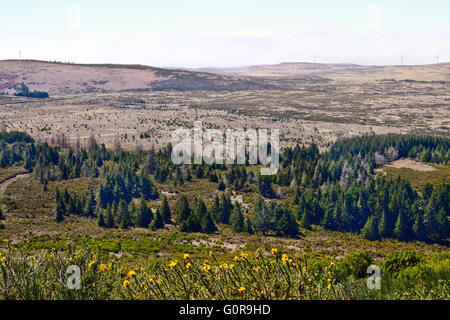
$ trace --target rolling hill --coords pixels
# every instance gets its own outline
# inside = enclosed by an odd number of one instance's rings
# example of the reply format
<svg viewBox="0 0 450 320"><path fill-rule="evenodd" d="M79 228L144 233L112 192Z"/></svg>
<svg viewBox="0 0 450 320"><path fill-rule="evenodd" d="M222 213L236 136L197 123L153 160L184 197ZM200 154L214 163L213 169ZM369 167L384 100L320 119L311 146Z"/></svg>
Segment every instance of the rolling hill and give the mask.
<svg viewBox="0 0 450 320"><path fill-rule="evenodd" d="M139 65L89 64L75 64L26 60L2 60L0 64L0 92L11 94L19 90L20 85L23 81L31 90L44 91L53 96L58 95L129 91L155 91L168 90L187 91L204 90L208 91L269 89L277 86L272 83L267 83L263 80L244 76L232 76L183 70L171 70Z"/></svg>
<svg viewBox="0 0 450 320"><path fill-rule="evenodd" d="M331 64L296 62L287 62L285 63L270 65L260 65L232 68L211 68L193 69L197 71L209 72L226 75L241 76L274 77L315 76L329 78L335 80L370 80L368 81L389 79L398 80L431 81L450 81L450 63L443 63L428 65L411 65L383 66L362 66L354 64Z"/></svg>

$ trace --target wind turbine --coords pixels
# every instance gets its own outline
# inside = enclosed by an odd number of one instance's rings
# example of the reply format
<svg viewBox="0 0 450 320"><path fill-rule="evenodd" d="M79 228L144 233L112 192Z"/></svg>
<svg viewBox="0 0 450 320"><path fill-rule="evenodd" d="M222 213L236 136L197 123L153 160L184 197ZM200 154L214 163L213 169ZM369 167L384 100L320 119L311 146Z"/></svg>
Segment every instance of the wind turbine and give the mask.
<svg viewBox="0 0 450 320"><path fill-rule="evenodd" d="M21 60L21 51L19 50L18 52L19 56L19 60Z"/></svg>
<svg viewBox="0 0 450 320"><path fill-rule="evenodd" d="M436 57L435 55L436 60L436 64L440 63L439 62L439 53L437 53Z"/></svg>
<svg viewBox="0 0 450 320"><path fill-rule="evenodd" d="M400 54L401 65L403 65L403 62L405 58L405 56L401 55Z"/></svg>

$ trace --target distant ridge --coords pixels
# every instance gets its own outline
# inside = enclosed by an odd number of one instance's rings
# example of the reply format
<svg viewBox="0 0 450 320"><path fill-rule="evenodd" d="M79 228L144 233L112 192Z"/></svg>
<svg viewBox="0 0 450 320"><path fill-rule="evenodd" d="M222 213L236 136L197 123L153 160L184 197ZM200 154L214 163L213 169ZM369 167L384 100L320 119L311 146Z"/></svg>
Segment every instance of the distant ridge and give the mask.
<svg viewBox="0 0 450 320"><path fill-rule="evenodd" d="M335 63L331 64L323 63L299 62L284 62L277 64L255 65L242 67L226 68L207 68L189 69L193 71L201 71L226 75L243 76L270 77L318 76L333 79L352 79L356 77L372 80L392 79L397 80L436 81L450 81L450 63L446 62L437 64L421 65L364 66L351 63Z"/></svg>

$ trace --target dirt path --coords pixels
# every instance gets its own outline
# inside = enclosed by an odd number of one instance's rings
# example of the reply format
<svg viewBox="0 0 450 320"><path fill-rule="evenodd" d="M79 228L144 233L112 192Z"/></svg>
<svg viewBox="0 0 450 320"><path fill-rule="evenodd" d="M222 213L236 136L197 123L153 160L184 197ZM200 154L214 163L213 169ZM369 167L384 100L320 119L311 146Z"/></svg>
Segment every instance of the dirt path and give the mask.
<svg viewBox="0 0 450 320"><path fill-rule="evenodd" d="M16 180L30 175L30 173L25 173L23 174L19 174L11 178L4 181L5 182L0 183L0 191L4 191L2 190L9 184Z"/></svg>

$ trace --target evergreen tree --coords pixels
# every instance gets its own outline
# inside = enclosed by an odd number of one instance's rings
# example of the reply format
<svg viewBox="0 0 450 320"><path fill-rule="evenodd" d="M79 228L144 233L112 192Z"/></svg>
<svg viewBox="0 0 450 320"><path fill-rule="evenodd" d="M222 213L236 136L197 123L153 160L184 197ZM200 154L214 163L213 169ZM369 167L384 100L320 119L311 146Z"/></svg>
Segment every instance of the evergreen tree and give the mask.
<svg viewBox="0 0 450 320"><path fill-rule="evenodd" d="M215 196L214 201L212 207L211 206L210 211L214 220L216 223L221 222L222 208L219 197L216 194L216 198Z"/></svg>
<svg viewBox="0 0 450 320"><path fill-rule="evenodd" d="M99 212L97 223L99 227L106 227L106 224L104 216L102 212Z"/></svg>
<svg viewBox="0 0 450 320"><path fill-rule="evenodd" d="M58 222L58 223L64 221L65 207L61 197L58 197L58 199L56 203L55 217L55 221Z"/></svg>
<svg viewBox="0 0 450 320"><path fill-rule="evenodd" d="M126 203L123 199L121 200L120 200L117 211L118 219L120 223L120 228L122 229L126 229L129 227L130 223L130 217L127 204Z"/></svg>
<svg viewBox="0 0 450 320"><path fill-rule="evenodd" d="M204 166L200 165L198 167L197 165L196 174L196 178L200 179L204 177L204 172L203 167Z"/></svg>
<svg viewBox="0 0 450 320"><path fill-rule="evenodd" d="M202 216L200 221L201 227L201 229L203 233L207 233L209 234L214 232L217 231L217 228L214 223L210 213L207 209L204 214Z"/></svg>
<svg viewBox="0 0 450 320"><path fill-rule="evenodd" d="M400 212L397 219L394 230L393 232L395 237L400 240L407 240L407 228L405 219L402 211L400 211Z"/></svg>
<svg viewBox="0 0 450 320"><path fill-rule="evenodd" d="M280 214L281 213L279 218L277 219L275 228L277 231L277 233L287 236L293 237L297 235L298 233L298 225L292 214L286 204L281 208Z"/></svg>
<svg viewBox="0 0 450 320"><path fill-rule="evenodd" d="M413 227L413 231L416 239L421 240L427 239L426 238L426 231L424 223L422 217L420 213L417 213Z"/></svg>
<svg viewBox="0 0 450 320"><path fill-rule="evenodd" d="M252 218L252 222L253 230L257 232L263 232L263 236L267 231L271 229L271 215L269 210L262 197L260 196L259 195L254 206L254 213Z"/></svg>
<svg viewBox="0 0 450 320"><path fill-rule="evenodd" d="M369 240L376 240L379 238L378 229L374 216L370 216L367 220L363 227L361 231L361 236Z"/></svg>
<svg viewBox="0 0 450 320"><path fill-rule="evenodd" d="M436 218L438 225L439 230L439 235L441 239L445 239L450 236L450 224L449 219L443 207L442 207L437 214L437 218Z"/></svg>
<svg viewBox="0 0 450 320"><path fill-rule="evenodd" d="M166 196L164 196L162 200L162 205L161 210L164 222L167 224L171 224L172 222L171 212L169 204Z"/></svg>
<svg viewBox="0 0 450 320"><path fill-rule="evenodd" d="M388 217L385 210L383 210L380 221L378 227L378 233L380 237L385 238L391 237L392 235L391 229L389 223Z"/></svg>
<svg viewBox="0 0 450 320"><path fill-rule="evenodd" d="M220 218L220 222L226 224L228 224L230 215L233 208L233 206L230 198L228 195L222 194L221 201L221 206L222 212Z"/></svg>
<svg viewBox="0 0 450 320"><path fill-rule="evenodd" d="M111 205L108 205L107 209L106 218L106 227L109 228L114 228L115 224L114 219L112 214L112 210Z"/></svg>
<svg viewBox="0 0 450 320"><path fill-rule="evenodd" d="M192 175L190 169L188 169L186 175L186 181L190 182L191 180L192 182Z"/></svg>
<svg viewBox="0 0 450 320"><path fill-rule="evenodd" d="M240 206L238 202L236 202L233 209L229 219L230 227L236 232L243 232L244 230L244 221Z"/></svg>
<svg viewBox="0 0 450 320"><path fill-rule="evenodd" d="M3 212L0 206L0 220L4 220Z"/></svg>
<svg viewBox="0 0 450 320"><path fill-rule="evenodd" d="M225 182L224 184L223 180L221 180L218 186L218 190L220 191L224 191L226 189Z"/></svg>
<svg viewBox="0 0 450 320"><path fill-rule="evenodd" d="M308 229L311 227L313 216L312 218L312 213L310 210L306 209L305 209L303 213L302 217L300 221L300 226L304 228Z"/></svg>
<svg viewBox="0 0 450 320"><path fill-rule="evenodd" d="M138 212L137 221L138 226L144 228L148 228L153 216L144 199L145 198L141 198L137 212Z"/></svg>
<svg viewBox="0 0 450 320"><path fill-rule="evenodd" d="M174 209L175 213L176 222L180 225L187 221L191 214L191 210L187 199L186 196L182 195L175 205Z"/></svg>
<svg viewBox="0 0 450 320"><path fill-rule="evenodd" d="M321 225L326 229L332 230L334 226L332 225L334 224L333 217L334 208L330 205L329 205L322 220L321 221Z"/></svg>
<svg viewBox="0 0 450 320"><path fill-rule="evenodd" d="M164 221L160 211L159 208L157 208L155 214L154 220L152 224L152 228L153 230L160 229L164 227Z"/></svg>
<svg viewBox="0 0 450 320"><path fill-rule="evenodd" d="M245 217L244 224L244 228L245 232L247 232L249 234L253 234L254 231L253 228L251 220L247 217L246 219Z"/></svg>

